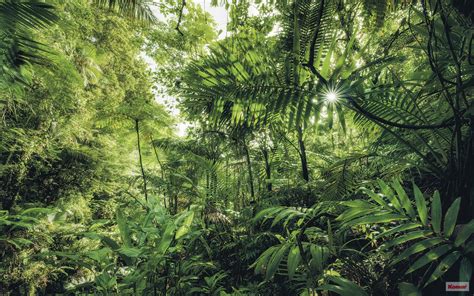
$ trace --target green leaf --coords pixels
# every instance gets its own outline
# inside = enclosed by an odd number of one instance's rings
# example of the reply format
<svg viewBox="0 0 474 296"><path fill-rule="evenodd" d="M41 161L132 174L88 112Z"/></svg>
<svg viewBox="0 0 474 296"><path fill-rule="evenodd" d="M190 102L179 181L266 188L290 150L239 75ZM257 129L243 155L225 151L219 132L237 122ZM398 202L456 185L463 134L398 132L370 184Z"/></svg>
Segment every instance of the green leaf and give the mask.
<svg viewBox="0 0 474 296"><path fill-rule="evenodd" d="M338 118L340 125L342 128L344 134L346 134L346 124L344 112L342 108L341 104L336 104L336 110Z"/></svg>
<svg viewBox="0 0 474 296"><path fill-rule="evenodd" d="M426 287L429 284L436 280L450 269L453 264L458 260L461 255L461 253L457 251L451 253L442 259L440 263L436 268L431 275L429 279L424 286Z"/></svg>
<svg viewBox="0 0 474 296"><path fill-rule="evenodd" d="M115 251L119 249L120 247L114 240L106 236L100 236L102 243L108 246L113 250Z"/></svg>
<svg viewBox="0 0 474 296"><path fill-rule="evenodd" d="M379 179L377 181L382 192L389 200L395 209L401 213L405 213L404 212L402 209L402 207L398 199L395 195L393 191L384 181Z"/></svg>
<svg viewBox="0 0 474 296"><path fill-rule="evenodd" d="M162 236L157 248L158 249L158 253L163 254L165 254L172 241L174 237L175 224L171 222L169 222Z"/></svg>
<svg viewBox="0 0 474 296"><path fill-rule="evenodd" d="M444 239L437 237L434 238L426 239L422 241L417 242L410 247L405 250L399 255L398 255L392 263L392 265L406 259L411 256L441 243L445 241Z"/></svg>
<svg viewBox="0 0 474 296"><path fill-rule="evenodd" d="M422 224L426 226L428 218L427 217L427 207L425 198L423 194L416 184L413 184L413 189L415 197L416 205L418 213L418 215Z"/></svg>
<svg viewBox="0 0 474 296"><path fill-rule="evenodd" d="M466 244L464 249L466 253L474 253L474 240L471 240L467 243Z"/></svg>
<svg viewBox="0 0 474 296"><path fill-rule="evenodd" d="M402 220L408 219L404 216L398 214L394 214L388 213L386 214L382 214L366 216L355 219L347 223L349 226L353 226L363 224L368 224L385 223Z"/></svg>
<svg viewBox="0 0 474 296"><path fill-rule="evenodd" d="M288 244L284 244L275 252L273 254L268 263L268 265L265 276L266 280L269 280L274 275L278 268L282 260L290 245Z"/></svg>
<svg viewBox="0 0 474 296"><path fill-rule="evenodd" d="M343 221L349 222L349 221L362 216L371 216L369 215L376 212L380 212L380 209L368 207L364 207L366 208L351 208L345 211L337 217L338 222L339 221Z"/></svg>
<svg viewBox="0 0 474 296"><path fill-rule="evenodd" d="M289 278L292 279L300 263L302 258L301 257L300 251L298 247L299 246L294 246L290 251L288 255L288 261L287 265Z"/></svg>
<svg viewBox="0 0 474 296"><path fill-rule="evenodd" d="M278 246L273 246L264 251L250 267L254 267L257 274L262 274L266 271L268 264L268 263L271 258L273 254L277 250L279 246L277 245Z"/></svg>
<svg viewBox="0 0 474 296"><path fill-rule="evenodd" d="M325 58L322 63L321 74L322 76L326 78L329 76L330 70L330 66L331 58L333 54L337 41L337 37L336 33L335 33L332 38L332 41L329 49L327 53Z"/></svg>
<svg viewBox="0 0 474 296"><path fill-rule="evenodd" d="M329 251L326 247L314 245L310 245L310 252L312 257L311 262L311 267L316 269L317 271L321 272L324 268L327 259L329 255Z"/></svg>
<svg viewBox="0 0 474 296"><path fill-rule="evenodd" d="M399 294L399 296L422 296L422 294L416 286L410 283L404 282L398 284Z"/></svg>
<svg viewBox="0 0 474 296"><path fill-rule="evenodd" d="M457 218L459 211L461 198L457 198L449 208L446 213L445 215L444 222L444 226L443 230L444 234L446 237L450 237L452 234L454 230L456 224Z"/></svg>
<svg viewBox="0 0 474 296"><path fill-rule="evenodd" d="M359 210L369 207L373 207L373 204L365 200L357 199L356 200L344 201L343 204L344 205L351 208L359 208Z"/></svg>
<svg viewBox="0 0 474 296"><path fill-rule="evenodd" d="M460 265L459 276L459 281L465 281L467 282L471 280L472 272L472 265L470 261L466 256L465 258L463 258Z"/></svg>
<svg viewBox="0 0 474 296"><path fill-rule="evenodd" d="M139 256L141 254L141 250L137 248L132 247L128 247L124 246L117 250L121 255L122 254L131 258L135 258Z"/></svg>
<svg viewBox="0 0 474 296"><path fill-rule="evenodd" d="M361 287L347 279L340 277L329 277L330 281L338 285L330 284L326 284L319 287L315 290L331 291L343 296L368 296L368 295Z"/></svg>
<svg viewBox="0 0 474 296"><path fill-rule="evenodd" d="M194 216L194 212L190 211L185 218L182 225L180 226L176 232L175 237L177 239L178 239L185 235L190 231L192 222L193 222Z"/></svg>
<svg viewBox="0 0 474 296"><path fill-rule="evenodd" d="M288 208L286 209L285 209L279 213L278 214L273 221L271 225L271 227L275 226L278 222L285 218L291 219L292 217L299 216L300 212L293 210L295 209Z"/></svg>
<svg viewBox="0 0 474 296"><path fill-rule="evenodd" d="M432 221L431 221L434 232L439 234L441 231L441 220L442 212L440 196L438 191L435 191L435 192L433 196L433 201L431 207L431 215Z"/></svg>
<svg viewBox="0 0 474 296"><path fill-rule="evenodd" d="M391 229L387 231L383 232L375 237L375 239L377 239L401 232L405 231L410 230L421 227L421 224L415 223L405 223L407 224L402 224Z"/></svg>
<svg viewBox="0 0 474 296"><path fill-rule="evenodd" d="M380 248L380 250L384 250L393 246L402 244L407 242L413 240L431 235L432 233L431 231L423 230L420 230L411 232L396 238L390 241L383 244Z"/></svg>
<svg viewBox="0 0 474 296"><path fill-rule="evenodd" d="M110 252L111 252L109 248L105 247L97 250L94 250L86 252L85 255L90 258L98 262L105 261L104 258L105 260Z"/></svg>
<svg viewBox="0 0 474 296"><path fill-rule="evenodd" d="M402 206L405 210L408 215L412 218L415 218L415 212L412 205L410 200L404 189L402 187L398 180L394 180L392 183L392 186L395 190L396 191Z"/></svg>
<svg viewBox="0 0 474 296"><path fill-rule="evenodd" d="M280 207L269 207L271 208L267 208L257 213L253 219L254 222L256 222L263 218L265 218L264 220L269 219L267 218L269 217L273 217L276 213L282 210L282 208ZM266 217L267 215L268 217Z"/></svg>
<svg viewBox="0 0 474 296"><path fill-rule="evenodd" d="M131 240L129 228L126 220L121 209L119 208L116 215L117 217L117 223L121 237L123 242L126 247L130 247L131 245Z"/></svg>
<svg viewBox="0 0 474 296"><path fill-rule="evenodd" d="M366 194L370 196L373 200L386 209L390 209L390 208L386 202L384 200L382 195L380 194L378 194L371 190L364 188L361 190Z"/></svg>
<svg viewBox="0 0 474 296"><path fill-rule="evenodd" d="M412 273L413 272L424 266L429 263L436 260L443 255L450 251L453 247L450 245L444 244L432 250L431 250L425 254L411 265L409 269L407 270L406 274Z"/></svg>
<svg viewBox="0 0 474 296"><path fill-rule="evenodd" d="M474 232L474 220L471 220L468 224L464 225L460 231L457 235L454 243L456 247L457 247L463 244Z"/></svg>
<svg viewBox="0 0 474 296"><path fill-rule="evenodd" d="M120 245L112 239L106 236L100 235L99 236L100 238L103 244L104 244L111 248L113 251L118 252L120 248ZM133 262L132 258L126 255L119 252L121 258L125 261L126 265L130 266L134 263Z"/></svg>

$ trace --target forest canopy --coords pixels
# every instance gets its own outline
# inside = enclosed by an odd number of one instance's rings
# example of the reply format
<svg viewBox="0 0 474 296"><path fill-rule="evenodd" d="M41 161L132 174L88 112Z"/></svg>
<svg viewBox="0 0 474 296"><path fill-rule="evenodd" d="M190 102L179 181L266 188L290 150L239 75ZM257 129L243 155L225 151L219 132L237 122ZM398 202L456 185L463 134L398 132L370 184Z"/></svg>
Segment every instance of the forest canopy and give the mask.
<svg viewBox="0 0 474 296"><path fill-rule="evenodd" d="M352 295L444 295L449 292L447 282L458 282L458 290L473 283L474 247L474 2L467 0L208 0L31 0L0 0L0 295ZM225 13L216 20L216 10Z"/></svg>

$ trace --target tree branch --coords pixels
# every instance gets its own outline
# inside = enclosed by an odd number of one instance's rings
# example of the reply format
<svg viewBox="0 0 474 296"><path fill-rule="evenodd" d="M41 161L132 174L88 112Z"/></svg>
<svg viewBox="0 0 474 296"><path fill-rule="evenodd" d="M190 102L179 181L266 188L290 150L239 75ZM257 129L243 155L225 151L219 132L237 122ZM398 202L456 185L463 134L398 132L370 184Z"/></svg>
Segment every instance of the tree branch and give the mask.
<svg viewBox="0 0 474 296"><path fill-rule="evenodd" d="M404 124L390 121L385 119L366 110L355 101L352 97L348 97L348 101L353 108L369 119L376 122L399 128L416 130L427 129L434 129L447 128L453 126L453 118L450 118L439 124L427 125L420 125Z"/></svg>
<svg viewBox="0 0 474 296"><path fill-rule="evenodd" d="M180 9L178 20L177 24L175 28L181 36L184 36L184 34L180 29L180 27L183 15L183 12L186 5L186 1L184 0L182 0L182 5Z"/></svg>

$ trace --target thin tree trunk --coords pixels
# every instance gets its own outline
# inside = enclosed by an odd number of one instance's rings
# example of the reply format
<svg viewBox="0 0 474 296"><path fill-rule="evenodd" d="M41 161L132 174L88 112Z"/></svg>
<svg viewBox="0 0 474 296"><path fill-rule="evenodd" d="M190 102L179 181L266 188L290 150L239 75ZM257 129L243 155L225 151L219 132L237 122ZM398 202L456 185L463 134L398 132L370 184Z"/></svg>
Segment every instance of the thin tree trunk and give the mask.
<svg viewBox="0 0 474 296"><path fill-rule="evenodd" d="M209 173L210 172L206 171L206 196L208 197L210 194L210 180Z"/></svg>
<svg viewBox="0 0 474 296"><path fill-rule="evenodd" d="M174 214L177 214L178 210L178 194L176 194L174 198Z"/></svg>
<svg viewBox="0 0 474 296"><path fill-rule="evenodd" d="M302 171L302 175L303 179L307 182L309 181L309 173L307 160L305 146L303 139L303 134L302 129L303 128L299 127L297 128L298 134L298 142L300 151L299 152L301 163Z"/></svg>
<svg viewBox="0 0 474 296"><path fill-rule="evenodd" d="M139 155L139 161L142 175L143 181L144 192L146 201L148 201L147 189L146 178L144 169L143 165L141 149L140 142L139 124L139 120L137 119L135 119L135 126L137 137L137 144Z"/></svg>
<svg viewBox="0 0 474 296"><path fill-rule="evenodd" d="M271 172L271 166L269 160L268 151L265 147L262 151L264 157L265 165L266 179L267 191L270 192L272 191Z"/></svg>
<svg viewBox="0 0 474 296"><path fill-rule="evenodd" d="M151 144L153 148L155 156L159 164L161 173L161 177L164 183L165 179L164 172L164 168L162 163L160 159L155 146L153 142L153 139L154 138L150 137ZM163 204L166 209L166 200L165 196L163 196ZM166 195L165 194L165 190L163 190L163 195Z"/></svg>

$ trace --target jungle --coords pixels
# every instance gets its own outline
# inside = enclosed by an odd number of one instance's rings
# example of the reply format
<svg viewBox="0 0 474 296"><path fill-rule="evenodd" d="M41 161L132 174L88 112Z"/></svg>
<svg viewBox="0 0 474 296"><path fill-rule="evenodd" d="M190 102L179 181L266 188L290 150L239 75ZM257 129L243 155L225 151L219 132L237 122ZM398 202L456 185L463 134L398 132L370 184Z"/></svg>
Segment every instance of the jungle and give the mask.
<svg viewBox="0 0 474 296"><path fill-rule="evenodd" d="M474 283L474 1L468 0L207 0L0 0L0 295L225 295L366 296L471 295Z"/></svg>

